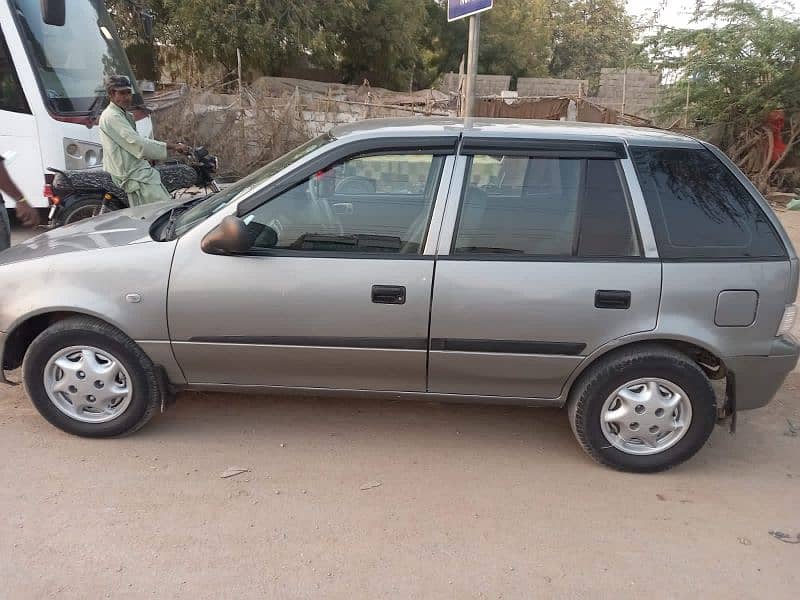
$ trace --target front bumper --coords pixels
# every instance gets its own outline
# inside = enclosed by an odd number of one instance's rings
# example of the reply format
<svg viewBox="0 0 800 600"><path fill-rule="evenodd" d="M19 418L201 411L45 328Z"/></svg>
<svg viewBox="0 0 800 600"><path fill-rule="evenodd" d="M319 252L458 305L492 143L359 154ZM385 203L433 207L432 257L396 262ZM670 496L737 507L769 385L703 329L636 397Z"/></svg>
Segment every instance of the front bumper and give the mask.
<svg viewBox="0 0 800 600"><path fill-rule="evenodd" d="M800 358L800 345L797 340L790 336L777 337L768 356L748 356L728 357L724 359L729 373L733 380L734 401L736 410L749 410L762 407L769 403L779 390L786 378L796 367Z"/></svg>

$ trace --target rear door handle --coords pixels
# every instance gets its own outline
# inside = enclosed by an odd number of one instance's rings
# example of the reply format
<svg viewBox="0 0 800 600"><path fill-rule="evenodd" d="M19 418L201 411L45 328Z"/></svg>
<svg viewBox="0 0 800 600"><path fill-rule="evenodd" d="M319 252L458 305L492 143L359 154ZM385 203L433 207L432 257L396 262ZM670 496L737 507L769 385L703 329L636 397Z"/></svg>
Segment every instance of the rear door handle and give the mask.
<svg viewBox="0 0 800 600"><path fill-rule="evenodd" d="M403 286L373 285L372 288L371 298L373 303L386 304L396 304L401 305L406 303L406 288Z"/></svg>
<svg viewBox="0 0 800 600"><path fill-rule="evenodd" d="M626 290L597 290L595 293L595 307L602 309L629 309L631 305L631 292Z"/></svg>

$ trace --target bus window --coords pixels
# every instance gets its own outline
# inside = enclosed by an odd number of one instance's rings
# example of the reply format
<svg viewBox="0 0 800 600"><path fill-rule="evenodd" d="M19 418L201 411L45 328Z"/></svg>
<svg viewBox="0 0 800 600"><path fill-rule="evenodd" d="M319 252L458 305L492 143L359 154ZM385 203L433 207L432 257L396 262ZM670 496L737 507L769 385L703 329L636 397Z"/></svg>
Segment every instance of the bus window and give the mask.
<svg viewBox="0 0 800 600"><path fill-rule="evenodd" d="M3 33L0 30L0 110L4 110L23 113L30 113L30 111L21 86L18 79Z"/></svg>
<svg viewBox="0 0 800 600"><path fill-rule="evenodd" d="M51 112L60 115L88 114L95 106L99 96L101 100L105 97L103 89L104 77L114 73L128 76L134 82L134 105L141 105L143 101L130 67L127 57L115 32L114 26L102 0L71 0L66 3L66 21L64 26L47 25L43 20L41 9L41 0L11 0L17 26L27 51L29 60L40 85L43 96Z"/></svg>

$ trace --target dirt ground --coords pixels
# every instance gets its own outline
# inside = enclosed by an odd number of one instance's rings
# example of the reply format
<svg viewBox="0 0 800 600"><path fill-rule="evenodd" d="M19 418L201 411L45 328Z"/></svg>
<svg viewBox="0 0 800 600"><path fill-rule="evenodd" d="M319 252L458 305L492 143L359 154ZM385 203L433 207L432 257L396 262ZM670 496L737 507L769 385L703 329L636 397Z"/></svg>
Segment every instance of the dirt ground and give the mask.
<svg viewBox="0 0 800 600"><path fill-rule="evenodd" d="M0 392L0 599L33 598L441 598L797 598L800 581L800 413L800 372L794 373L768 408L741 414L736 436L718 427L706 448L687 464L661 475L626 475L595 465L579 450L562 411L395 402L183 394L174 407L131 438L94 441L64 435L41 419L18 387ZM800 213L784 213L785 220L800 248ZM220 476L231 466L249 471L225 480Z"/></svg>

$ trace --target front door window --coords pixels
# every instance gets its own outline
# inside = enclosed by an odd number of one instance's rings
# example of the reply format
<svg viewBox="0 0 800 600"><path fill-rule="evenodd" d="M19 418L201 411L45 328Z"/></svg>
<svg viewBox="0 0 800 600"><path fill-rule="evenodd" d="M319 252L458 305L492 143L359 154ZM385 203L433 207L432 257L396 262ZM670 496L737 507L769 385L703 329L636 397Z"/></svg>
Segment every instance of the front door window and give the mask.
<svg viewBox="0 0 800 600"><path fill-rule="evenodd" d="M264 203L244 218L246 223L261 230L254 246L254 251L265 250L286 252L396 254L410 255L421 254L438 185L444 157L432 155L408 154L380 155L353 157L319 172L299 184Z"/></svg>

